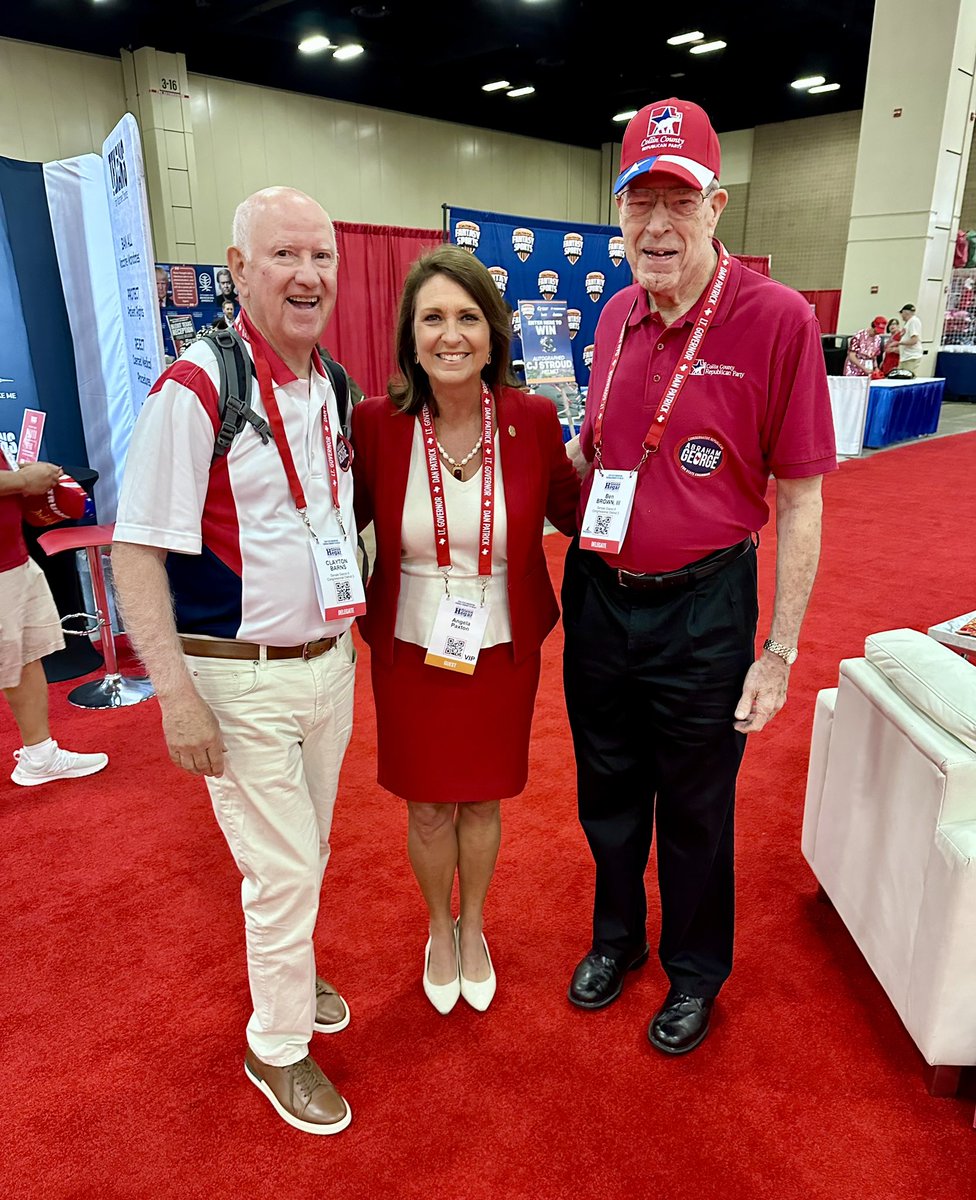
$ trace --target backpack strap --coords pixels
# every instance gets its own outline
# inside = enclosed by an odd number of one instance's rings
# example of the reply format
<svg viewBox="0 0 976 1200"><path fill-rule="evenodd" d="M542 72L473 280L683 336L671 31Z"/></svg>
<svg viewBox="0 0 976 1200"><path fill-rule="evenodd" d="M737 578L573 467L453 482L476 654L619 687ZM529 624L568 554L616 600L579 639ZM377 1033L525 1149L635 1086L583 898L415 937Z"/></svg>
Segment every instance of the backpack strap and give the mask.
<svg viewBox="0 0 976 1200"><path fill-rule="evenodd" d="M343 435L348 437L350 420L349 409L349 386L347 373L341 364L321 353L320 360L329 378L335 392L340 425Z"/></svg>
<svg viewBox="0 0 976 1200"><path fill-rule="evenodd" d="M251 425L266 445L274 436L266 420L250 407L253 376L253 365L243 341L233 328L226 329L211 329L201 335L211 346L217 360L219 373L218 414L222 423L215 438L212 462L226 454L235 438L247 423Z"/></svg>

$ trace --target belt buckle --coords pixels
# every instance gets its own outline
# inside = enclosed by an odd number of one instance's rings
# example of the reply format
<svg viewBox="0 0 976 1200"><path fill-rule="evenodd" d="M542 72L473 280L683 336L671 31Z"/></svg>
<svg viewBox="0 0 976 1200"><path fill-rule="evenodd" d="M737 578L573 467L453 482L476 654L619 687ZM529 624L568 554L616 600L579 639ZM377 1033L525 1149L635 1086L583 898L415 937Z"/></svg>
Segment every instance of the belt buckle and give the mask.
<svg viewBox="0 0 976 1200"><path fill-rule="evenodd" d="M302 657L301 655L303 661L309 661L310 655L309 650L313 643L307 642L302 645Z"/></svg>

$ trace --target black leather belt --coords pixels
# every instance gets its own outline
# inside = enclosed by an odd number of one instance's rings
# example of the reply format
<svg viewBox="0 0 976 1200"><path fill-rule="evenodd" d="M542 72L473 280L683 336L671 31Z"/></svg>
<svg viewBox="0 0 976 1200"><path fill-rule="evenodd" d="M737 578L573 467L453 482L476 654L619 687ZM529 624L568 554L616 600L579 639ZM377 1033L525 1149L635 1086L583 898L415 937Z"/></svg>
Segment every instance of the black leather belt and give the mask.
<svg viewBox="0 0 976 1200"><path fill-rule="evenodd" d="M714 552L680 569L659 574L643 574L610 567L598 554L587 555L589 561L595 560L618 585L628 590L649 591L663 591L690 588L698 581L716 573L749 551L754 544L751 536L734 546Z"/></svg>
<svg viewBox="0 0 976 1200"><path fill-rule="evenodd" d="M256 644L230 639L204 639L180 634L180 641L183 652L187 656L227 659L260 660L262 647ZM331 650L336 645L337 637L330 637L296 646L269 646L265 648L267 660L302 658L306 660L317 657Z"/></svg>

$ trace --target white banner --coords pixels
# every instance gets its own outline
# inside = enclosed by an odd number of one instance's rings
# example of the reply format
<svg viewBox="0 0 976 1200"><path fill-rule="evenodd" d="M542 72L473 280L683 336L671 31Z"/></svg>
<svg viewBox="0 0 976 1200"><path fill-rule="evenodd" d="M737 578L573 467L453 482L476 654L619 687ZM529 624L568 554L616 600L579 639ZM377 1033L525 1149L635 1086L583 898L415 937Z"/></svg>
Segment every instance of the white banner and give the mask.
<svg viewBox="0 0 976 1200"><path fill-rule="evenodd" d="M152 385L163 369L163 351L155 284L155 264L149 216L148 199L139 130L135 118L127 113L104 142L102 150L122 311L125 351L130 383L132 412L138 414Z"/></svg>

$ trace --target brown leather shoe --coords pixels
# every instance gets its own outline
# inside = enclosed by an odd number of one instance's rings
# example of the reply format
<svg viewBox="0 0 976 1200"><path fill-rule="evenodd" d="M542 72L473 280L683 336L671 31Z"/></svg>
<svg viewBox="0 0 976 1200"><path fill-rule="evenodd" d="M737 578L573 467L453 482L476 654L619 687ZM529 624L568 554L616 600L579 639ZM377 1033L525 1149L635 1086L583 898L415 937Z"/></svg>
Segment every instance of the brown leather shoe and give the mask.
<svg viewBox="0 0 976 1200"><path fill-rule="evenodd" d="M335 1033L345 1028L349 1024L350 1014L348 1007L333 985L316 976L316 1010L313 1027L316 1031L326 1033Z"/></svg>
<svg viewBox="0 0 976 1200"><path fill-rule="evenodd" d="M350 1123L352 1116L350 1108L312 1058L308 1056L293 1065L277 1067L261 1062L248 1046L245 1057L245 1074L256 1087L265 1094L282 1119L295 1128L314 1135L331 1135L344 1130Z"/></svg>

